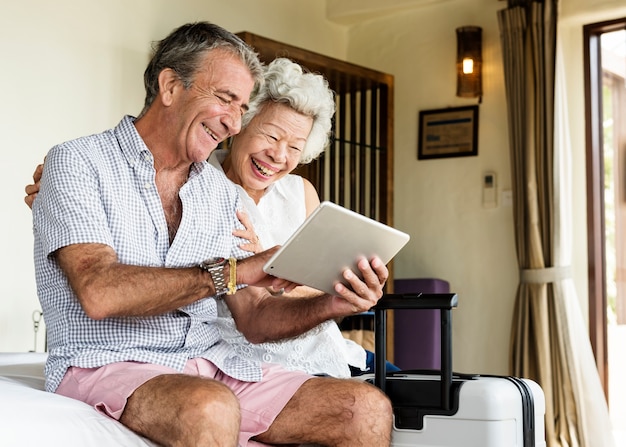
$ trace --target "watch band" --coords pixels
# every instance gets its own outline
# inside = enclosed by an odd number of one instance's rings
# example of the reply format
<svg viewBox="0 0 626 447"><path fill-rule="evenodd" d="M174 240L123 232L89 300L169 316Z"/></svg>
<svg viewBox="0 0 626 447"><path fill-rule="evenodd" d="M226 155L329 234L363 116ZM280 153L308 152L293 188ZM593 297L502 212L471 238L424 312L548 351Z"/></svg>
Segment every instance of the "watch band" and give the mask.
<svg viewBox="0 0 626 447"><path fill-rule="evenodd" d="M236 293L237 289L237 280L236 271L237 259L231 256L228 261L229 261L229 278L226 295L232 295Z"/></svg>
<svg viewBox="0 0 626 447"><path fill-rule="evenodd" d="M217 297L221 297L227 294L228 291L227 282L225 278L223 268L228 262L228 260L221 258L213 258L205 261L199 264L199 268L208 272L211 276L214 285L215 293Z"/></svg>

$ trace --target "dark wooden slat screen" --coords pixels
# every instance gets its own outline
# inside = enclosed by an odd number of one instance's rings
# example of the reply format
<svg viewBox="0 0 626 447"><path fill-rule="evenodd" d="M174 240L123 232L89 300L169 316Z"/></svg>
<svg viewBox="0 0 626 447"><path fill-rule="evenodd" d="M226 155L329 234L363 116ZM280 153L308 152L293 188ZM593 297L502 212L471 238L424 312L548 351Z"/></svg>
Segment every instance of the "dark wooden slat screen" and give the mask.
<svg viewBox="0 0 626 447"><path fill-rule="evenodd" d="M366 203L367 195L363 193L366 189L367 184L366 180L367 158L367 150L363 148L359 148L358 160L359 168L358 189L361 193L359 195L359 202L358 209L366 209ZM367 102L368 100L368 92L361 92L359 100L359 116L363 117L367 116L368 112ZM358 141L367 141L367 131L368 125L362 122L358 129L359 133ZM367 214L371 215L371 212Z"/></svg>
<svg viewBox="0 0 626 447"><path fill-rule="evenodd" d="M322 200L329 200L389 225L393 223L393 76L276 41L242 31L239 36L256 50L263 61L268 62L277 57L287 57L311 71L325 76L336 95L337 109L333 126L333 140L322 156L308 165L299 167L296 172L311 181L318 191Z"/></svg>

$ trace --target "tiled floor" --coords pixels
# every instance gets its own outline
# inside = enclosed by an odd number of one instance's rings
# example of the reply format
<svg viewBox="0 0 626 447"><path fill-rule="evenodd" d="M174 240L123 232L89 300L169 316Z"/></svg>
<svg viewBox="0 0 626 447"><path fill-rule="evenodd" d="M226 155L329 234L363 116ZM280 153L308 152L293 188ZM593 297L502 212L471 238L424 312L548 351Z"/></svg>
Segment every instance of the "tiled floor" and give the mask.
<svg viewBox="0 0 626 447"><path fill-rule="evenodd" d="M609 325L608 330L609 372L609 406L611 418L614 429L614 435L616 443L616 447L626 447L626 325Z"/></svg>

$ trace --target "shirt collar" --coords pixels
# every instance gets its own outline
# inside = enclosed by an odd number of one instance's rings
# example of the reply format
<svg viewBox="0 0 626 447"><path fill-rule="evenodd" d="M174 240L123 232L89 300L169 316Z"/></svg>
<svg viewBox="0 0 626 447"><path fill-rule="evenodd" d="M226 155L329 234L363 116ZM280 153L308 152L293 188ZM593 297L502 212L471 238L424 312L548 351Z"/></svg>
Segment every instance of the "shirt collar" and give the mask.
<svg viewBox="0 0 626 447"><path fill-rule="evenodd" d="M134 125L136 118L126 114L115 129L115 135L118 140L121 151L130 166L135 166L138 161L143 158L145 160L153 163L153 158L152 154L137 131Z"/></svg>

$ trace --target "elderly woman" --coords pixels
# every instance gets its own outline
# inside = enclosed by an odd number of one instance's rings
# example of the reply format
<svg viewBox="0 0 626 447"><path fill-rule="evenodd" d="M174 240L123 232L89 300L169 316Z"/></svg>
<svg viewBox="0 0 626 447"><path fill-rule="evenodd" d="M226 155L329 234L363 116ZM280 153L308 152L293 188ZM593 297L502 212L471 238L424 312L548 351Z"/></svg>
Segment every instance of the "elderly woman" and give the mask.
<svg viewBox="0 0 626 447"><path fill-rule="evenodd" d="M320 155L327 145L335 104L332 92L323 76L304 72L299 65L285 58L278 58L267 66L264 86L252 97L250 110L243 118L241 132L232 139L230 150L216 150L208 161L221 170L237 186L250 222L241 217L248 230L234 233L251 241L247 248L252 251L283 244L320 202L317 192L309 181L291 173L300 163L308 163ZM326 374L338 377L350 377L350 367L365 369L366 354L362 347L352 341L345 339L334 321L328 321L295 338L276 342L251 344L237 330L226 305L218 302L219 325L222 335L241 355L261 361L279 363L289 369L300 369L312 374ZM299 296L321 293L309 288L299 287L291 295Z"/></svg>
<svg viewBox="0 0 626 447"><path fill-rule="evenodd" d="M215 150L208 161L236 184L246 212L239 216L246 230L234 230L234 234L248 240L241 248L254 252L277 245L283 244L320 202L317 192L309 181L291 173L299 164L309 163L321 154L327 145L335 106L333 94L322 75L304 72L301 66L285 58L277 58L266 67L265 83L251 98L249 111L243 116L241 132L232 138L230 149ZM339 377L351 376L350 366L354 370L364 370L366 366L366 352L361 346L343 337L335 321L327 321L297 337L276 342L252 344L238 331L228 308L223 301L218 301L218 326L224 339L232 345L240 355L260 361L278 363L289 369L299 369L311 374L323 374ZM35 183L26 187L26 202L30 207L38 190L42 168L40 164L33 175ZM295 298L322 293L302 285L289 294Z"/></svg>

